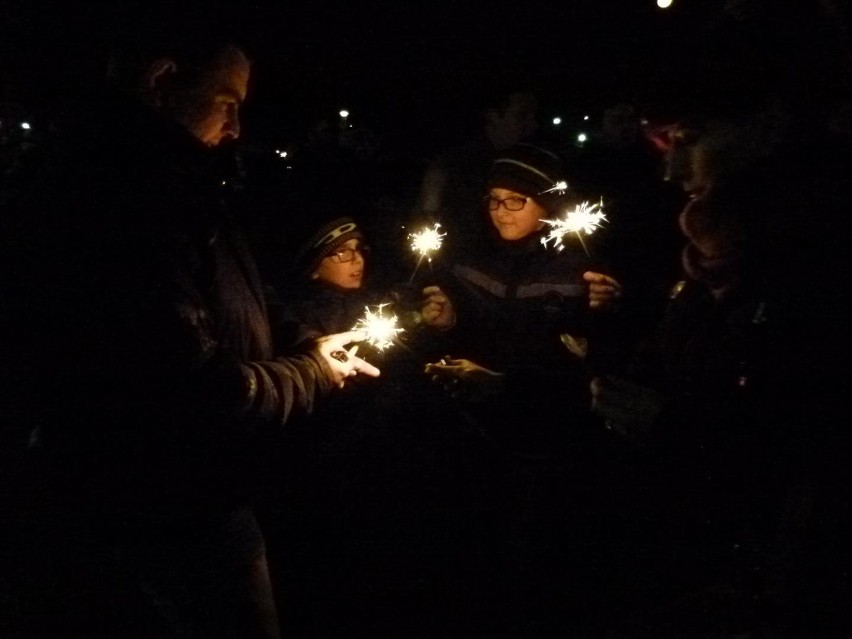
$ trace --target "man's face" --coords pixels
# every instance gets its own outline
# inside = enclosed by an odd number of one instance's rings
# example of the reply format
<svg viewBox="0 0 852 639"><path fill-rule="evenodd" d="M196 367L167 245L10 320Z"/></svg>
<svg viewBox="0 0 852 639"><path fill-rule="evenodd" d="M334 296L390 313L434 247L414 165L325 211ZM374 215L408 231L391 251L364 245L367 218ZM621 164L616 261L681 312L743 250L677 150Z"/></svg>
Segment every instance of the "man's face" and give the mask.
<svg viewBox="0 0 852 639"><path fill-rule="evenodd" d="M785 121L772 111L753 113L748 119L736 122L721 119L705 121L699 126L681 124L674 127L670 135L671 146L667 159L667 178L672 181L680 182L684 190L692 197L700 197L712 187L717 188L749 170L774 150L779 143Z"/></svg>
<svg viewBox="0 0 852 639"><path fill-rule="evenodd" d="M682 125L676 125L670 132L670 146L666 158L666 179L680 184L685 192L691 197L700 197L710 188L711 179L708 152L706 142L698 131Z"/></svg>
<svg viewBox="0 0 852 639"><path fill-rule="evenodd" d="M189 87L166 97L165 110L195 137L209 147L215 147L225 140L238 138L240 132L239 109L246 96L250 72L250 63L243 53L234 47L229 47L219 57L216 62Z"/></svg>

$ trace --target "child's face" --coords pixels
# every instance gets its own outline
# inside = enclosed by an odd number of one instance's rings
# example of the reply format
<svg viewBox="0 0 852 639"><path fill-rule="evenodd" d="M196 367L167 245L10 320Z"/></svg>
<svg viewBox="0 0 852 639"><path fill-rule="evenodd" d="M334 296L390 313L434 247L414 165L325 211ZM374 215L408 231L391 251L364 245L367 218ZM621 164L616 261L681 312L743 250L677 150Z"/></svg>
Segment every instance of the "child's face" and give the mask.
<svg viewBox="0 0 852 639"><path fill-rule="evenodd" d="M347 289L356 289L361 287L363 279L365 262L363 247L360 240L351 238L330 255L322 259L316 271L317 278L331 284Z"/></svg>
<svg viewBox="0 0 852 639"><path fill-rule="evenodd" d="M542 228L543 224L541 220L547 216L546 210L531 198L504 188L491 188L489 195L489 212L492 222L504 240L520 240ZM508 210L517 208L519 210Z"/></svg>

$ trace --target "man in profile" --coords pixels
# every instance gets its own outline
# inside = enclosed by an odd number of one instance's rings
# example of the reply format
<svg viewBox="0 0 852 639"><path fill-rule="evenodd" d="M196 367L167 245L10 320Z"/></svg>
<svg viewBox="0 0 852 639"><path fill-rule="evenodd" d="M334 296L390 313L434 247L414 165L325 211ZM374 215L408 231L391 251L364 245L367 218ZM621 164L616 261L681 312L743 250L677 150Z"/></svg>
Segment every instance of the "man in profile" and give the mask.
<svg viewBox="0 0 852 639"><path fill-rule="evenodd" d="M16 616L23 636L150 637L275 637L279 635L261 534L249 505L254 468L265 445L297 413L310 411L315 400L358 372L376 376L379 371L344 348L361 336L351 333L320 338L300 355L276 359L254 259L221 200L221 181L212 149L240 135L239 109L247 94L251 64L242 48L211 34L174 33L126 43L109 62L109 85L67 121L48 157L21 186L11 235L3 240L3 351L17 384L13 417L28 446L21 454L20 510L11 512L21 559L2 617Z"/></svg>

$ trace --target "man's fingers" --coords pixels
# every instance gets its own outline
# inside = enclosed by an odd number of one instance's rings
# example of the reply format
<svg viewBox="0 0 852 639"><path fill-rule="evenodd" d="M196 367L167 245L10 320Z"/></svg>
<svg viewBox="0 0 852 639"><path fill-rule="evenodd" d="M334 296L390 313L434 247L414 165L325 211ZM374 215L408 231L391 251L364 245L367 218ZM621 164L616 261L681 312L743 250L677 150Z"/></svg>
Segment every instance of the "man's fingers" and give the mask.
<svg viewBox="0 0 852 639"><path fill-rule="evenodd" d="M380 376L380 369L360 358L354 357L353 360L353 366L352 368L355 373L358 373L373 377L377 377Z"/></svg>
<svg viewBox="0 0 852 639"><path fill-rule="evenodd" d="M356 331L349 331L335 334L328 336L328 340L341 347L354 342L360 342L366 340L366 335L365 331L358 330Z"/></svg>
<svg viewBox="0 0 852 639"><path fill-rule="evenodd" d="M591 271L583 272L583 279L594 287L595 285L602 286L608 286L613 288L620 289L621 287L620 283L615 279L605 274Z"/></svg>
<svg viewBox="0 0 852 639"><path fill-rule="evenodd" d="M605 283L609 278L604 274L591 271L587 271L583 273L583 277L584 281L591 283Z"/></svg>

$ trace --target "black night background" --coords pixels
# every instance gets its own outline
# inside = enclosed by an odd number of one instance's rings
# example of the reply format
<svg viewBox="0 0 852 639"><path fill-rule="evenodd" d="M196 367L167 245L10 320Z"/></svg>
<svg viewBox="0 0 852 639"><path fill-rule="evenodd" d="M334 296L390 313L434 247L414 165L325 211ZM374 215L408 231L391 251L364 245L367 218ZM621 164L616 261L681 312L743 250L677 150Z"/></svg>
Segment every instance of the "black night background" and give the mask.
<svg viewBox="0 0 852 639"><path fill-rule="evenodd" d="M111 591L127 574L98 571L100 564L130 566L181 600L186 574L200 591L195 630L206 626L205 609L268 605L260 617L294 639L370 637L536 639L842 639L852 629L848 427L847 331L849 162L852 152L852 3L847 0L463 0L145 1L0 0L0 185L20 208L0 216L0 323L33 334L47 325L49 340L0 336L0 418L16 417L0 430L0 521L9 502L11 544L0 533L0 559L14 566L7 581L0 566L0 636L25 639L27 628L90 628L92 603L113 596L101 632L140 614L139 637L173 637L168 601L146 618L147 593ZM116 118L148 123L126 103L110 125L79 118L102 94L109 51L158 25L228 33L250 57L252 72L236 135L212 151L185 121L167 122L193 145L192 168L169 164L188 196L166 179L154 195L129 167L161 167L125 139ZM191 251L202 297L210 292L218 315L192 308L192 327L232 322L219 351L186 373L178 363L160 382L160 351L105 338L104 369L51 353L101 352L84 296L95 299L104 335L143 334L160 348L160 316L112 270L113 261L149 286L145 245L109 210L110 197L149 207L164 229L187 210ZM351 322L279 349L272 316L316 283L321 262L358 262L371 288L328 312L337 320L386 292L410 320L411 341L383 352L366 346L356 354L382 368L378 383L353 369L313 415L282 419L260 437L232 427L265 420L293 397L303 400L328 380L270 360L316 356L321 372L358 359L339 347L321 361L315 336L349 331ZM599 203L611 218L576 254L570 283L552 249L495 231L499 214L518 213L557 187L529 192L478 183L494 170L493 153L517 152L517 140L533 141L539 154L500 162L567 169L570 197ZM63 434L64 405L31 400L58 396L91 410L109 456L91 453L93 485L120 504L100 520L55 499L32 417L46 415L74 456L91 442ZM434 263L414 260L408 242L412 225L436 221L444 211L425 207L428 179L437 165L455 201L482 214L456 235ZM225 557L236 545L235 573L251 551L267 552L275 593L255 600L237 578L216 591L193 562L217 572L221 540ZM510 94L535 97L538 130L501 147L485 135L485 115ZM485 370L485 391L433 373L457 366L434 344L476 352L492 331L509 373ZM426 287L440 286L465 300L461 272L481 275L467 308L481 322L465 325L462 311L441 325L425 325ZM147 498L171 497L171 471L193 499L194 480L211 478L197 504L149 517ZM547 351L545 323L576 302L580 340L560 330ZM123 483L97 483L101 470L142 486L139 514L124 503ZM226 339L266 334L266 358L250 358ZM96 153L99 133L123 153L112 181L112 166ZM100 491L86 493L87 467L75 458L56 475L71 467L98 514ZM39 165L55 163L55 201L41 192ZM322 254L326 238L352 232L342 215L357 219L360 234ZM130 314L92 284L100 278L127 296ZM175 430L147 441L148 411ZM66 601L41 594L41 579L57 592L74 594L78 574L86 588ZM65 312L91 342L64 340ZM463 265L479 253L494 256L494 273ZM57 218L14 217L34 200ZM51 553L26 555L52 545L65 580L52 584ZM617 310L596 324L594 294ZM306 242L321 221L334 220L318 245ZM63 218L64 196L91 204ZM209 418L227 434L182 427ZM145 119L169 112L152 99L142 105ZM41 251L34 259L16 237L36 237ZM102 398L85 387L89 374L108 389ZM102 428L116 414L132 435ZM144 361L140 371L123 365L126 351ZM83 411L67 418L82 430L91 426ZM81 286L54 290L52 278ZM525 281L527 267L545 272ZM809 633L822 620L831 631Z"/></svg>

